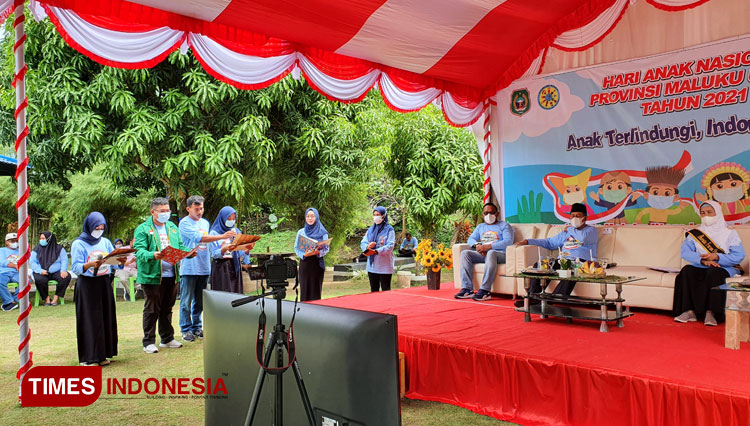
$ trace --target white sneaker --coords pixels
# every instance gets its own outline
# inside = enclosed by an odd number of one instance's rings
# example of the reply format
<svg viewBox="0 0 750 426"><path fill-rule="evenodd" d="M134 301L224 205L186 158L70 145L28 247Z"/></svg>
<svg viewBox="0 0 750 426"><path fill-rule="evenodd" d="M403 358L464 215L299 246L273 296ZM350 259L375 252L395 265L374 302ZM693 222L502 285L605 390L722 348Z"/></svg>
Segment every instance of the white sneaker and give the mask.
<svg viewBox="0 0 750 426"><path fill-rule="evenodd" d="M174 339L169 342L165 344L166 343L160 343L159 345L160 347L173 348L181 348L183 345Z"/></svg>
<svg viewBox="0 0 750 426"><path fill-rule="evenodd" d="M149 344L143 348L144 352L151 354L158 353L158 348L153 344Z"/></svg>

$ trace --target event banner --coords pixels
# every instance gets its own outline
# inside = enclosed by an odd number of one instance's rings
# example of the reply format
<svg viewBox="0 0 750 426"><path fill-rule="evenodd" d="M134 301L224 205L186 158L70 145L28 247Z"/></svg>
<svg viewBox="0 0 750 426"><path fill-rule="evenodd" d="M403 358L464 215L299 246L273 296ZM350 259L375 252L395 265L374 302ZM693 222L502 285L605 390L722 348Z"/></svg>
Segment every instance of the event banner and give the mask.
<svg viewBox="0 0 750 426"><path fill-rule="evenodd" d="M750 38L743 37L650 57L519 80L498 94L499 128L504 169L504 196L506 219L510 222L532 223L536 222L555 223L568 221L571 204L583 203L587 206L589 223L640 224L699 224L698 208L703 200L714 200L721 204L726 223L745 223L750 221L750 111L747 104L750 87Z"/></svg>

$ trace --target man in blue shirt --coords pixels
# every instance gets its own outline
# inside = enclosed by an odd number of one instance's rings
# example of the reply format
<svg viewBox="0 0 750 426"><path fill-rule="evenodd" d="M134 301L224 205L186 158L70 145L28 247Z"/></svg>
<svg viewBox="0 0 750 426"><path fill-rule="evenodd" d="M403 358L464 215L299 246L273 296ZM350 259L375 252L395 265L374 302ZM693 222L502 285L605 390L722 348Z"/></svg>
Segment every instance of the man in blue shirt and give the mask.
<svg viewBox="0 0 750 426"><path fill-rule="evenodd" d="M598 234L595 228L586 224L587 212L586 206L581 203L572 204L570 216L570 225L566 227L564 231L552 237L545 239L530 239L521 241L516 245L535 245L551 250L561 249L566 258L571 259L594 260L596 256L598 243ZM561 279L553 294L569 296L574 288L575 282ZM530 279L529 293L538 293L542 291L539 279ZM523 300L516 300L516 306L523 306ZM555 262L554 269L559 269L559 263ZM538 300L533 299L529 301L538 304Z"/></svg>
<svg viewBox="0 0 750 426"><path fill-rule="evenodd" d="M5 240L6 247L0 248L0 298L2 301L2 311L9 311L18 308L17 297L17 293L12 295L8 288L8 283L12 282L19 283L18 267L17 263L19 258L18 245L17 237L16 233L7 233Z"/></svg>
<svg viewBox="0 0 750 426"><path fill-rule="evenodd" d="M234 237L236 232L230 231L222 235L209 235L210 225L208 221L202 217L204 210L204 198L195 194L186 200L188 215L181 220L179 226L180 236L185 246L190 249L197 249L197 255L193 258L187 258L181 261L180 268L180 318L179 322L183 340L191 343L196 337L203 338L201 314L202 314L202 291L206 288L211 266L211 259L207 243Z"/></svg>
<svg viewBox="0 0 750 426"><path fill-rule="evenodd" d="M406 238L402 242L400 246L399 252L399 256L408 257L414 257L416 248L418 244L418 240L411 235L410 233L406 233Z"/></svg>
<svg viewBox="0 0 750 426"><path fill-rule="evenodd" d="M498 208L492 203L486 203L483 208L483 222L476 227L468 240L471 249L463 251L460 258L461 278L461 290L454 297L458 299L465 299L472 298L477 301L489 300L491 287L495 277L498 264L506 262L506 247L513 243L514 231L510 225L503 221L498 221ZM485 269L480 289L474 294L472 281L474 264L485 263Z"/></svg>

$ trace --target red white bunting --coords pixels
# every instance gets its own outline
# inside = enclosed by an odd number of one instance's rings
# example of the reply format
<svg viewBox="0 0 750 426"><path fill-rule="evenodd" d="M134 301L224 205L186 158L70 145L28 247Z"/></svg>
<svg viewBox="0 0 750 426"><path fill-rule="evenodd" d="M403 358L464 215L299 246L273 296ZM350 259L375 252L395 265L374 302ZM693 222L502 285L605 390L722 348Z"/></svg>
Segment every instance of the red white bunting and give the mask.
<svg viewBox="0 0 750 426"><path fill-rule="evenodd" d="M369 14L356 31L336 48L334 52L302 47L277 39L230 41L197 32L119 21L115 18L80 15L72 10L47 4L82 4L73 0L51 0L43 2L51 20L68 43L82 53L102 64L125 68L150 68L180 47L183 52L190 48L206 70L216 78L241 89L260 89L278 81L289 73L303 73L311 86L329 99L344 102L359 102L375 84L379 84L383 98L390 108L401 112L416 111L434 101L440 105L447 120L455 126L467 126L478 120L485 109L480 92L471 87L459 87L461 94L444 88L461 80L434 80L428 77L458 60L456 47L488 32L484 26L491 22L500 22L507 11L524 5L514 0L463 0L459 2L444 0L387 0L379 6L370 5ZM588 7L602 11L592 19L584 20L585 6L575 16L575 22L586 22L580 27L557 35L550 44L562 50L585 50L605 37L615 26L628 6L637 0L593 0ZM230 0L197 0L181 3L158 0L134 0L139 4L206 23L228 25L243 3ZM541 73L549 44L544 45L533 60L527 52L525 60L519 59L513 66L523 63L526 68L521 78ZM697 6L707 0L647 0L651 5L668 10L678 10ZM30 6L35 15L40 18L38 1L32 1ZM335 13L344 13L352 6L338 5ZM422 18L412 25L404 20L418 15ZM510 70L501 75L504 80L515 71ZM0 11L5 3L10 4L11 0L0 0ZM413 51L414 45L421 49L418 56ZM398 70L382 65L398 64ZM273 13L263 8L262 13ZM195 28L193 23L184 27Z"/></svg>

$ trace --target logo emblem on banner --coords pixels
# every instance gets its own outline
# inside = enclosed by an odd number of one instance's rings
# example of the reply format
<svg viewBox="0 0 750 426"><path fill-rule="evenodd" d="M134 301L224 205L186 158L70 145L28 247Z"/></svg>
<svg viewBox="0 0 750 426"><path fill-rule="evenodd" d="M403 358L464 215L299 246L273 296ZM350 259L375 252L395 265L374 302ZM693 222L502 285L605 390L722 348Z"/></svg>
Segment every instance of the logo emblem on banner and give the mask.
<svg viewBox="0 0 750 426"><path fill-rule="evenodd" d="M548 110L553 109L559 102L560 97L559 90L553 85L545 85L540 91L538 96L538 100L539 104L543 109Z"/></svg>
<svg viewBox="0 0 750 426"><path fill-rule="evenodd" d="M527 89L521 89L513 92L511 96L511 102L510 109L512 113L519 116L524 114L529 111L530 107L530 102L529 93Z"/></svg>

